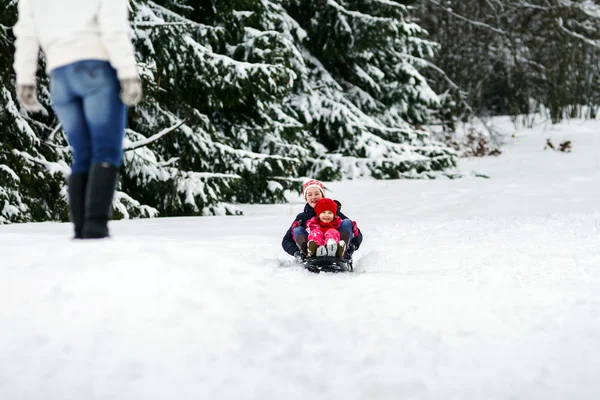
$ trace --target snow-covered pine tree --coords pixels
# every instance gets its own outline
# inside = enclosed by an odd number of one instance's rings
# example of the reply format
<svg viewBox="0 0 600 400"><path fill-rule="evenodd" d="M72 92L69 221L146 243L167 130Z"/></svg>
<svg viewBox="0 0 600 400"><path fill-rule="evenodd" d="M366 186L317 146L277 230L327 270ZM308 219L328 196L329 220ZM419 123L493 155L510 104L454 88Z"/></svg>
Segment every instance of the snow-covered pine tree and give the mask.
<svg viewBox="0 0 600 400"><path fill-rule="evenodd" d="M49 82L44 70L44 60L41 56L37 77L38 95L46 111L36 115L31 115L20 109L15 97L15 78L13 70L14 40L11 30L17 20L17 0L0 0L0 50L3 56L0 61L0 223L24 222L53 220L58 221L68 221L65 180L69 173L70 151L64 134L50 107ZM116 196L114 204L116 216L152 216L158 214L155 209L141 204L120 190Z"/></svg>
<svg viewBox="0 0 600 400"><path fill-rule="evenodd" d="M207 25L185 17L203 10L202 4L188 5L186 1L170 2L132 1L136 45L146 92L146 102L131 111L125 146L126 150L122 179L113 205L116 216L188 215L238 213L237 208L227 202L269 202L282 201L284 191L299 185L296 179L279 179L297 175L293 163L295 159L282 155L271 156L262 152L249 137L276 130L278 122L264 121L270 102L280 99L293 85L294 72L285 66L286 57L279 55L271 65L260 60L237 61L228 54L235 51L237 40L244 46L245 33L238 20L244 16L232 8L219 6L220 10ZM1 15L3 53L11 56L2 59L3 102L7 104L0 119L6 139L2 144L3 153L0 200L6 200L3 222L15 222L36 220L67 220L64 178L69 172L68 165L70 154L62 131L50 108L46 77L40 64L38 85L48 112L47 117L21 114L14 98L14 75L12 71L13 39L8 32L16 20L16 2L2 0L6 5ZM44 214L31 209L29 202L43 202ZM12 154L22 155L26 161L15 162ZM24 182L23 176L30 168L32 178ZM277 53L277 46L269 42L265 44ZM38 178L45 186L37 185Z"/></svg>
<svg viewBox="0 0 600 400"><path fill-rule="evenodd" d="M62 183L63 173L69 171L60 148L54 149L55 141L43 141L41 138L53 135L52 118L44 114L33 120L20 112L14 97L14 78L12 67L14 49L10 29L16 21L16 1L0 0L0 69L0 224L8 222L21 222L64 219L66 212L65 204L63 200ZM42 100L47 100L47 92L43 90L40 93ZM42 88L47 83L43 77L39 77Z"/></svg>
<svg viewBox="0 0 600 400"><path fill-rule="evenodd" d="M153 143L151 147L160 157L156 159L139 154L150 152L148 147L127 154L125 185L128 193L168 215L182 215L238 212L229 202L278 202L284 200L284 192L296 186L298 182L288 178L296 175L294 159L284 154L271 154L264 148L268 134L275 134L285 124L271 116L271 110L291 89L296 74L288 67L290 58L276 40L249 43L242 21L248 13L234 9L235 2L170 0L166 1L133 1L135 41L140 63L147 85L147 100L131 115L131 141L143 140L155 132L179 126L178 130Z"/></svg>
<svg viewBox="0 0 600 400"><path fill-rule="evenodd" d="M431 120L431 112L439 107L439 99L418 71L433 53L435 44L424 39L423 31L415 24L407 20L408 8L394 0L283 0L282 4L292 19L288 23L297 37L306 65L294 95L285 106L290 114L308 126L328 152L320 157L327 163L316 163L310 172L318 176L323 164L345 177L371 176L385 178L435 176L437 172L449 169L455 165L455 155L453 151L429 138L420 128Z"/></svg>
<svg viewBox="0 0 600 400"><path fill-rule="evenodd" d="M237 213L236 202L283 202L285 190L299 187L300 176L312 176L327 180L365 176L382 178L430 176L454 165L454 152L428 139L418 127L427 121L438 100L415 69L434 46L420 38L420 28L404 20L405 8L392 1L379 1L374 5L358 3L301 3L313 11L309 17L298 11L299 3L275 0L131 0L134 38L146 96L145 101L130 112L123 172L114 205L117 216L194 215ZM19 111L14 99L13 51L10 30L16 19L16 1L0 0L1 45L4 56L0 63L2 82L2 151L0 161L0 201L5 202L2 222L66 220L64 177L68 173L69 151L62 131L52 113L43 65L39 70L39 93L49 115L32 117ZM334 34L314 23L335 25ZM349 37L344 23L356 30ZM329 50L339 45L333 57Z"/></svg>

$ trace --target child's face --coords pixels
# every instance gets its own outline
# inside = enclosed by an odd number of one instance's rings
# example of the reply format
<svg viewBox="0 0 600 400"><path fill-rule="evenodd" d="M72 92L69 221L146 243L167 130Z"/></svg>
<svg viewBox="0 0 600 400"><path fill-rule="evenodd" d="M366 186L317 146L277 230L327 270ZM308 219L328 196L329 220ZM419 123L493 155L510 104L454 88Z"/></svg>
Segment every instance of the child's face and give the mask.
<svg viewBox="0 0 600 400"><path fill-rule="evenodd" d="M314 208L314 207L318 201L319 200L323 198L322 194L320 190L316 188L310 188L306 193L306 198L307 202L310 206Z"/></svg>
<svg viewBox="0 0 600 400"><path fill-rule="evenodd" d="M334 218L334 213L328 210L325 210L319 214L319 219L324 222L331 222Z"/></svg>

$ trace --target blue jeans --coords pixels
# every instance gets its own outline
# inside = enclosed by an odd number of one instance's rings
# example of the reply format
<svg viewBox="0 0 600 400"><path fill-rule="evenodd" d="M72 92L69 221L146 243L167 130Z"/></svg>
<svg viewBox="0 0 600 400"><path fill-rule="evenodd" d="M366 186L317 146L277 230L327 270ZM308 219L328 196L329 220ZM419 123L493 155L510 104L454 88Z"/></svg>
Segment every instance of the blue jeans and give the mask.
<svg viewBox="0 0 600 400"><path fill-rule="evenodd" d="M72 173L88 172L91 165L101 163L108 163L117 167L121 165L123 154L123 140L126 126L127 110L120 98L120 84L115 70L108 61L94 60L86 60L77 62L52 70L50 74L51 82L51 93L54 109L67 135L68 140L73 150Z"/></svg>
<svg viewBox="0 0 600 400"><path fill-rule="evenodd" d="M341 222L339 230L341 235L345 232L349 233L350 241L353 237L353 225L352 220L348 219L345 219ZM294 239L301 235L308 237L308 233L304 227L299 226L295 228L294 227L293 234Z"/></svg>

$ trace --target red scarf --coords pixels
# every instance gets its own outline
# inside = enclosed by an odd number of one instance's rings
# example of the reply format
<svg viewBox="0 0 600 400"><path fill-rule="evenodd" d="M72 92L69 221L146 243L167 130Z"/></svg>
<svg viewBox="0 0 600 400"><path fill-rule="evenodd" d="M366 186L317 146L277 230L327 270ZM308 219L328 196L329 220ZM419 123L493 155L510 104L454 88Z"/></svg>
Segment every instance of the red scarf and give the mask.
<svg viewBox="0 0 600 400"><path fill-rule="evenodd" d="M325 232L329 229L334 229L339 230L339 229L341 222L341 218L337 216L335 216L333 220L330 222L326 222L322 221L317 217L313 217L309 222L310 225L317 224L321 231Z"/></svg>

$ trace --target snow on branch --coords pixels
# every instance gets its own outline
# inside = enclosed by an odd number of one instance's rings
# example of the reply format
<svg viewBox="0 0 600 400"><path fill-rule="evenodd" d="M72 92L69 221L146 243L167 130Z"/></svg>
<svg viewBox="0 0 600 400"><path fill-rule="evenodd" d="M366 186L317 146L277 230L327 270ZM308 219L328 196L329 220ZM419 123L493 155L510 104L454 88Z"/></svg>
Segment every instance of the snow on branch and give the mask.
<svg viewBox="0 0 600 400"><path fill-rule="evenodd" d="M271 37L277 39L281 39L280 42L290 53L294 54L294 61L299 69L305 69L306 67L302 55L294 43L290 38L278 31L270 30L260 31L254 28L250 27L244 27L247 36L249 40L248 46L254 46L254 42L258 39L265 37Z"/></svg>
<svg viewBox="0 0 600 400"><path fill-rule="evenodd" d="M47 137L46 140L54 140L54 138L56 134L60 129L62 125L60 122L57 125L51 132Z"/></svg>
<svg viewBox="0 0 600 400"><path fill-rule="evenodd" d="M234 67L239 76L247 76L246 70L274 70L278 68L278 66L264 63L252 63L243 61L239 61L225 55L215 53L210 49L199 43L189 36L184 37L184 41L205 58L210 58L217 62L222 62L224 66Z"/></svg>
<svg viewBox="0 0 600 400"><path fill-rule="evenodd" d="M254 131L263 131L270 132L274 130L273 126L265 126L249 127L237 125L234 125L233 128L237 130ZM278 124L275 128L279 128L283 129L287 128L294 129L302 128L303 126L304 125L297 123L299 124Z"/></svg>
<svg viewBox="0 0 600 400"><path fill-rule="evenodd" d="M358 19L367 20L371 22L396 22L396 19L392 18L388 18L378 17L366 14L356 11L351 11L342 6L333 0L327 0L327 4L331 6L337 10L341 13Z"/></svg>
<svg viewBox="0 0 600 400"><path fill-rule="evenodd" d="M179 25L192 25L197 27L203 30L210 31L223 31L224 29L223 27L207 25L190 20L152 1L148 1L148 5L155 10L159 12L163 15L167 16L182 23Z"/></svg>
<svg viewBox="0 0 600 400"><path fill-rule="evenodd" d="M156 208L145 205L143 205L132 197L126 193L121 191L117 190L114 195L112 206L122 215L124 219L130 219L131 217L127 205L131 205L140 212L141 216L151 218L158 217L160 213Z"/></svg>
<svg viewBox="0 0 600 400"><path fill-rule="evenodd" d="M65 177L69 176L71 171L69 167L65 162L50 162L44 159L31 156L31 155L26 152L20 151L13 148L12 153L19 156L32 163L40 165L45 167L51 174L60 173Z"/></svg>
<svg viewBox="0 0 600 400"><path fill-rule="evenodd" d="M293 157L289 157L277 155L266 154L254 152L242 149L237 149L225 144L216 142L215 141L214 146L219 149L230 154L234 154L239 156L248 160L270 160L293 161L297 161L297 159Z"/></svg>
<svg viewBox="0 0 600 400"><path fill-rule="evenodd" d="M374 2L383 4L384 5L395 8L398 8L402 10L402 11L406 11L407 7L406 6L395 1L389 0L375 0Z"/></svg>
<svg viewBox="0 0 600 400"><path fill-rule="evenodd" d="M132 24L134 28L142 28L151 27L149 28L158 27L168 26L185 25L192 25L192 22L149 22L143 21L145 22L135 22Z"/></svg>
<svg viewBox="0 0 600 400"><path fill-rule="evenodd" d="M19 177L11 168L4 164L0 164L0 171L2 171L6 173L16 182L20 182L20 178ZM9 154L11 154L7 152L3 152L1 153Z"/></svg>
<svg viewBox="0 0 600 400"><path fill-rule="evenodd" d="M168 128L164 129L158 133L150 137L129 144L124 147L124 151L129 151L137 149L141 147L145 147L153 142L158 140L164 136L174 131L183 125L186 121L185 119Z"/></svg>

